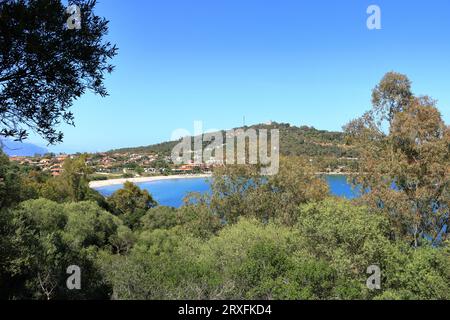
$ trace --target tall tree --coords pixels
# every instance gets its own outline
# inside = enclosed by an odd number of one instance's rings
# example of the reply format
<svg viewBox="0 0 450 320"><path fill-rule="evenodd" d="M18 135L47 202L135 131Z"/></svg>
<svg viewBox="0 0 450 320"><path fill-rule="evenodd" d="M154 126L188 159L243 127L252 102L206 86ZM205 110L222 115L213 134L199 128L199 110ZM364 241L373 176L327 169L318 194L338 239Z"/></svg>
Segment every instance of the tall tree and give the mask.
<svg viewBox="0 0 450 320"><path fill-rule="evenodd" d="M54 128L62 121L72 125L75 119L69 109L75 100L89 90L102 96L108 95L104 85L104 75L113 71L113 67L108 61L117 54L117 48L105 39L108 29L108 21L96 15L93 10L96 4L96 0L76 0L70 1L80 9L81 29L69 28L67 23L69 16L61 0L8 0L0 2L0 135L20 140L26 138L30 129L38 133L50 143L62 142L63 134Z"/></svg>
<svg viewBox="0 0 450 320"><path fill-rule="evenodd" d="M61 179L66 186L69 193L70 200L75 201L80 201L85 200L89 191L89 186L88 175L92 172L92 168L88 167L86 163L86 155L82 155L74 159L68 158L64 161L63 168L63 172L61 176Z"/></svg>
<svg viewBox="0 0 450 320"><path fill-rule="evenodd" d="M411 89L411 82L407 76L396 72L388 72L383 78L377 86L372 90L372 96L373 112L379 116L381 120L385 120L392 121L396 113L404 110L404 109L409 103L413 96Z"/></svg>
<svg viewBox="0 0 450 320"><path fill-rule="evenodd" d="M417 248L425 237L439 243L448 235L448 229L450 200L450 129L443 121L435 101L428 97L415 97L409 94L409 81L407 77L396 74L394 80L388 73L375 90L376 96L383 97L383 102L379 99L375 99L373 108L362 117L349 123L345 128L350 140L359 146L361 157L359 176L354 180L363 186L366 193L362 199L378 210L382 210L391 219L394 237L405 237ZM389 120L389 128L384 128L380 116L380 106L389 106L382 115L385 120Z"/></svg>

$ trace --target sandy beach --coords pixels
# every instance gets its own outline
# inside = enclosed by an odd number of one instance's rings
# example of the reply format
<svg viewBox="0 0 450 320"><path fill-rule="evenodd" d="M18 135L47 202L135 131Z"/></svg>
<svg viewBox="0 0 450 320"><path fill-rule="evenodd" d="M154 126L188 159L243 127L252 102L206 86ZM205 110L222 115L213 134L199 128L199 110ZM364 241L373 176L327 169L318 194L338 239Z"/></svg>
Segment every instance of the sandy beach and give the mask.
<svg viewBox="0 0 450 320"><path fill-rule="evenodd" d="M156 181L164 180L185 179L204 178L208 178L212 176L211 174L192 174L188 175L181 175L159 176L146 177L128 178L112 179L108 180L92 181L88 185L92 188L98 188L108 186L124 184L125 182L140 183Z"/></svg>

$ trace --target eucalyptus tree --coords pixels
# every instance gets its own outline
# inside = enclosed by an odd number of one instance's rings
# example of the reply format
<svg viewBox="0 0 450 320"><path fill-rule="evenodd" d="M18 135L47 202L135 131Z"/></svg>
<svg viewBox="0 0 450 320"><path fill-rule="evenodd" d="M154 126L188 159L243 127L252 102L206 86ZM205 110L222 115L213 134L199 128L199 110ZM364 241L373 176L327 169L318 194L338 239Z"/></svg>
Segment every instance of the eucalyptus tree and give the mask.
<svg viewBox="0 0 450 320"><path fill-rule="evenodd" d="M361 157L359 165L359 175L353 180L360 185L365 193L362 199L373 207L385 213L392 223L392 237L406 239L416 247L426 240L431 240L434 244L441 243L448 235L450 199L450 127L445 124L434 100L427 96L415 97L410 91L410 82L406 76L393 73L388 73L374 90L374 107L361 117L351 122L344 127L350 142L358 147Z"/></svg>

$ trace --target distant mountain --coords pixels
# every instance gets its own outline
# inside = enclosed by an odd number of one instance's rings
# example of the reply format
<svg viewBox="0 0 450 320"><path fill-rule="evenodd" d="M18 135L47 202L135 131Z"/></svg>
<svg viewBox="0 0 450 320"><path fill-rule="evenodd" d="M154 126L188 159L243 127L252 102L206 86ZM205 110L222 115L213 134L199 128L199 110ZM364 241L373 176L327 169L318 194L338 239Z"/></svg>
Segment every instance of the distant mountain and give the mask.
<svg viewBox="0 0 450 320"><path fill-rule="evenodd" d="M343 157L356 157L357 155L351 146L346 145L345 140L344 133L331 131L321 130L306 126L297 127L289 124L273 122L269 124L259 124L251 126L240 127L234 129L246 129L250 128L259 129L279 129L280 135L280 153L283 155L308 156L313 157L317 156L334 157L338 158ZM118 149L110 151L112 153L156 153L164 155L170 155L171 151L179 141L170 141L147 146L135 147Z"/></svg>
<svg viewBox="0 0 450 320"><path fill-rule="evenodd" d="M27 143L8 140L0 140L0 147L6 155L11 156L33 156L37 154L44 154L49 153L47 149L36 145L31 143Z"/></svg>

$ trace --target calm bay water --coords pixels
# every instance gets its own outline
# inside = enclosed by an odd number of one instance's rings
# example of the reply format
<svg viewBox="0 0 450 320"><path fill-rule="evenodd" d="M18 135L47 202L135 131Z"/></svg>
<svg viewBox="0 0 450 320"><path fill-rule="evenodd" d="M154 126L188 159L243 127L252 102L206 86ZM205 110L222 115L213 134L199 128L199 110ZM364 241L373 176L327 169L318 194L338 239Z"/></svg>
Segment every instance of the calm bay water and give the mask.
<svg viewBox="0 0 450 320"><path fill-rule="evenodd" d="M192 179L183 179L163 180L136 184L143 189L148 190L159 204L165 206L180 207L183 203L183 198L190 192L196 192L205 193L210 191L208 179L202 178L196 178ZM331 194L350 199L354 198L358 196L358 190L353 190L346 177L339 175L331 175L325 177L330 188ZM97 189L100 193L107 196L122 188L122 185L106 186Z"/></svg>

